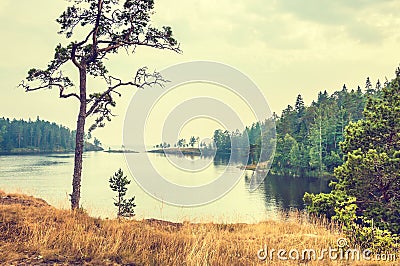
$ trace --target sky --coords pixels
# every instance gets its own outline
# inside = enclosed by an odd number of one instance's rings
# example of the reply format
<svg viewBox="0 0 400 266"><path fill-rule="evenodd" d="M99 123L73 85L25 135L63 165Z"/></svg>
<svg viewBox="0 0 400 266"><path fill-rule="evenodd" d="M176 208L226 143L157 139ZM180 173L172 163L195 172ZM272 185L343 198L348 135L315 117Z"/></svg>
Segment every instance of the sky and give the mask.
<svg viewBox="0 0 400 266"><path fill-rule="evenodd" d="M200 60L221 62L239 70L250 78L260 88L268 102L270 109L279 114L289 104L293 105L298 94L302 95L306 104L310 104L320 90L326 90L331 93L342 88L344 83L349 88L364 87L366 77L370 77L372 81L390 79L394 76L394 71L400 62L400 34L399 1L383 0L378 1L366 0L338 1L316 0L297 1L293 0L189 0L185 1L171 0L155 0L155 13L152 18L152 26L170 25L176 38L181 44L182 54L145 48L137 49L135 54L121 53L109 59L110 70L125 79L133 76L137 68L145 66L158 71L179 63ZM74 99L58 99L56 89L27 93L17 86L26 76L27 71L33 67L45 67L52 57L55 46L59 43L65 43L63 37L57 34L58 26L54 19L71 3L61 0L21 1L0 0L0 80L0 117L34 119L38 116L43 119L60 123L74 130L78 106ZM117 100L116 117L104 128L96 130L93 135L99 138L104 146L121 145L124 116L135 89L127 88L122 91L122 97ZM201 121L190 121L182 131L185 137L191 133L204 137L211 134L218 121ZM212 94L221 101L232 102L238 106L240 99L234 99L225 92ZM190 90L194 96L212 91L195 84ZM170 96L169 109L183 99ZM76 78L76 74L71 67L70 75ZM161 109L157 112L165 113L167 109ZM150 142L158 141L155 136ZM95 87L99 84L88 82Z"/></svg>

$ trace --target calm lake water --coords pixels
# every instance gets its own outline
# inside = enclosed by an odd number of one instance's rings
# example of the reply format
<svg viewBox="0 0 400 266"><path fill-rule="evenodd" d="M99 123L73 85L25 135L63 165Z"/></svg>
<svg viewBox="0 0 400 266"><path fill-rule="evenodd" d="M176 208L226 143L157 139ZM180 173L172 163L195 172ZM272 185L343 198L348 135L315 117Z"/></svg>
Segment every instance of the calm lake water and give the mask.
<svg viewBox="0 0 400 266"><path fill-rule="evenodd" d="M136 219L153 218L174 221L180 221L189 220L195 222L209 221L222 222L242 222L251 223L263 220L278 218L281 211L304 208L302 200L304 192L329 192L328 180L309 178L297 178L277 176L268 176L260 187L255 192L249 192L248 188L252 171L245 171L236 186L222 198L209 204L197 207L179 207L166 204L152 197L142 190L133 180L128 189L127 197L136 196ZM44 199L54 206L61 208L69 208L68 194L71 193L71 188L73 165L73 154L51 154L47 155L0 156L0 189L9 192L16 192L28 194ZM109 188L108 179L121 167L129 178L133 179L130 174L123 154L99 152L89 152L84 154L84 164L81 193L81 204L92 216L115 217L115 209L113 202L114 192ZM153 164L162 171L163 176L173 176L175 182L187 185L196 185L201 180L211 180L220 173L227 170L233 173L242 171L235 166L226 166L224 160L217 160L212 163L201 173L196 173L199 177L180 175L176 173L167 158L160 154L144 153L130 154L135 157L138 164L148 156ZM193 160L193 163L200 162L201 160Z"/></svg>

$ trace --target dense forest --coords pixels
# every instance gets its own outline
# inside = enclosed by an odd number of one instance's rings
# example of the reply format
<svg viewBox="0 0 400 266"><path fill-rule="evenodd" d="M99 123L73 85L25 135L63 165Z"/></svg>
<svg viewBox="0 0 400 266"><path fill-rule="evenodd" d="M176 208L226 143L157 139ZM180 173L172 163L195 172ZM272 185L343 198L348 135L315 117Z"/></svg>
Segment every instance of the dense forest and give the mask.
<svg viewBox="0 0 400 266"><path fill-rule="evenodd" d="M340 90L330 95L325 91L319 92L316 100L312 102L310 106L306 106L301 95L297 96L293 106L289 105L282 112L281 117L274 113L270 120L255 123L247 128L242 132L237 131L233 132L219 130L215 130L213 138L219 153L229 152L232 147L243 147L246 141L250 146L249 163L267 160L271 157L272 146L276 143L276 148L271 170L273 174L296 176L310 176L333 175L333 169L343 163L343 154L338 143L343 142L345 129L348 124L362 119L364 107L368 98L381 94L381 83L379 79L374 87L367 77L364 93L360 86L356 89L347 89L346 85ZM261 140L263 142L263 146L268 151L260 155ZM271 119L275 123L276 129L274 129Z"/></svg>
<svg viewBox="0 0 400 266"><path fill-rule="evenodd" d="M17 153L40 152L62 152L73 151L75 146L75 132L66 127L42 120L37 117L36 121L28 120L28 121L4 118L0 118L0 153ZM94 141L96 145L86 142L86 150L100 150L100 143L95 137Z"/></svg>
<svg viewBox="0 0 400 266"><path fill-rule="evenodd" d="M345 155L343 164L337 167L334 172L337 181L331 183L332 191L328 193L313 194L305 193L304 200L310 213L322 215L343 225L343 231L352 242L362 247L374 248L378 251L399 250L400 216L400 108L400 68L396 68L396 78L389 82L372 97L368 97L363 113L363 118L348 125L345 130L344 139L340 146L342 151Z"/></svg>

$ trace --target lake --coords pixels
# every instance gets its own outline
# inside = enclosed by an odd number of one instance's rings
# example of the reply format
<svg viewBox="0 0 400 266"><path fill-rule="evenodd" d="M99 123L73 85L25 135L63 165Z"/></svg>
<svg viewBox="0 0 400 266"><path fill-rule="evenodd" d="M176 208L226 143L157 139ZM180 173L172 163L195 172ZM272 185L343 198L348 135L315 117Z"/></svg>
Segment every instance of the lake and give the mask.
<svg viewBox="0 0 400 266"><path fill-rule="evenodd" d="M208 204L196 207L182 207L170 205L156 199L142 190L130 174L124 154L99 152L86 152L84 156L81 197L81 204L92 216L109 217L115 217L116 210L113 204L114 193L109 187L108 179L121 167L132 181L129 186L127 196L135 196L136 207L135 211L137 219L148 218L162 219L172 221L180 221L189 220L193 222L242 222L251 223L269 219L277 219L282 211L294 209L305 209L302 199L304 192L329 192L328 181L324 179L308 178L297 178L278 176L268 176L258 189L252 193L248 190L252 171L245 171L235 186L223 197ZM71 193L71 187L73 167L73 154L49 154L45 155L0 156L0 189L6 192L15 192L27 194L42 198L54 206L60 208L69 208L69 193ZM164 176L172 176L175 182L185 185L197 185L200 180L211 180L214 176L223 171L237 173L241 171L237 166L227 166L225 160L214 160L203 172L192 174L190 178L175 172L171 166L171 162L163 155L150 153L139 153L128 155L133 156L138 165L147 157L161 171ZM203 158L194 158L193 164L202 163Z"/></svg>

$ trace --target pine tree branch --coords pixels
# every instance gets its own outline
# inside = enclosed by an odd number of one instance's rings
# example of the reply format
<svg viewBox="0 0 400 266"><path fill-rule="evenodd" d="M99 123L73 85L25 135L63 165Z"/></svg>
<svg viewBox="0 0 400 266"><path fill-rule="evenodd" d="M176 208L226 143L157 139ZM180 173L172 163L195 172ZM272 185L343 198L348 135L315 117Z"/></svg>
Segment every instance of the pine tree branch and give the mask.
<svg viewBox="0 0 400 266"><path fill-rule="evenodd" d="M51 87L55 86L59 88L59 98L65 98L74 97L78 99L80 102L80 97L75 93L64 94L65 87L62 84L49 82L49 83L39 86L35 87L31 87L28 85L23 81L17 86L20 87L24 88L25 92L29 92L36 91L42 89L47 89L45 88L51 89Z"/></svg>
<svg viewBox="0 0 400 266"><path fill-rule="evenodd" d="M108 78L108 84L110 84L110 87L99 96L98 96L89 109L86 114L87 117L95 113L97 107L105 100L106 96L109 96L112 92L117 94L120 96L121 94L116 90L121 87L131 86L142 89L149 87L156 86L154 85L164 86L164 82L165 83L169 81L162 77L160 73L156 72L151 73L147 73L147 68L143 67L138 70L133 81L123 82L121 79L110 76ZM117 83L111 86L112 82L116 81Z"/></svg>

